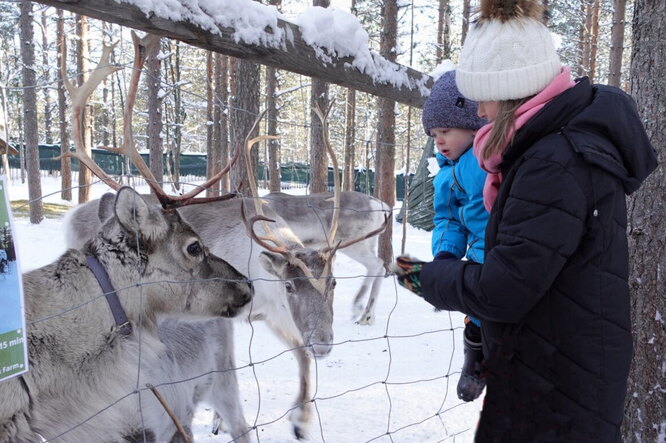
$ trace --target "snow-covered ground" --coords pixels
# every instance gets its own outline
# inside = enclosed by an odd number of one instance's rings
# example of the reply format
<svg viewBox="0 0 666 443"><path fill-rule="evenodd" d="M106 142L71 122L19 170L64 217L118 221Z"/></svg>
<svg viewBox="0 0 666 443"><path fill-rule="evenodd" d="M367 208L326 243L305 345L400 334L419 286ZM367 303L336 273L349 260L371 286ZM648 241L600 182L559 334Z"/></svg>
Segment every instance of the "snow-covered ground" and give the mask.
<svg viewBox="0 0 666 443"><path fill-rule="evenodd" d="M462 360L462 313L435 312L427 303L400 287L392 277L384 279L376 312L377 321L371 326L356 325L351 317L352 300L361 282L362 267L339 253L334 271L338 281L335 299L335 347L326 359L316 361L313 367L315 410L309 439L315 442L409 442L472 441L482 399L468 404L458 400L455 392ZM298 389L297 368L294 358L260 321L250 325L239 322L236 328L236 355L240 388L247 423L258 425L253 439L262 442L295 442L287 416ZM62 219L47 219L37 226L24 219L16 218L14 222L22 273L51 262L65 250ZM231 440L228 434L210 435L212 411L202 408L196 413L194 430L196 442L222 442ZM431 259L429 233L407 226L407 252L423 259ZM57 193L44 199L49 202L66 203L59 199L57 179L43 178L43 194ZM27 199L27 187L14 181L9 188L10 200ZM402 225L393 222L394 242L396 254L402 239ZM102 185L95 185L92 192L94 198L106 191ZM255 335L250 342L253 326Z"/></svg>

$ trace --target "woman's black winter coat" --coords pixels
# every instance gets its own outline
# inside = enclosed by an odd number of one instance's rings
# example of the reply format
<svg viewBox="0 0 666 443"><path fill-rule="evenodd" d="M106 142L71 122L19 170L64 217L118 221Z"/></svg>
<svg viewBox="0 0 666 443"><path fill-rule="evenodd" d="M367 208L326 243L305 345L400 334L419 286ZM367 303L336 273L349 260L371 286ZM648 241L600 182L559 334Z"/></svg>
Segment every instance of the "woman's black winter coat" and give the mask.
<svg viewBox="0 0 666 443"><path fill-rule="evenodd" d="M625 194L633 193L656 166L656 158L637 113L633 100L620 89L591 84L584 78L572 88L559 95L523 126L505 152L501 167L503 180L486 229L485 261L484 265L449 259L426 264L420 274L425 299L438 308L458 311L480 318L488 373L487 392L476 436L477 442L619 442L628 372L632 355Z"/></svg>

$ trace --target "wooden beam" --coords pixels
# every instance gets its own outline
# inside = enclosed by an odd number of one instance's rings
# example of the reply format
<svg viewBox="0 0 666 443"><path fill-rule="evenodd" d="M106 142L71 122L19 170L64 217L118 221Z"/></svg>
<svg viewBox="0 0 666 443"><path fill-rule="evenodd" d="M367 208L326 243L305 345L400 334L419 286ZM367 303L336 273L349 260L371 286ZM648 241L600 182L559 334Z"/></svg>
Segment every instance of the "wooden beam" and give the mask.
<svg viewBox="0 0 666 443"><path fill-rule="evenodd" d="M398 86L383 81L361 72L350 64L354 61L351 57L338 58L330 57L330 61L324 61L317 57L316 49L304 42L299 26L282 20L278 20L278 27L291 37L275 47L237 42L234 36L235 28L217 26L218 32L214 32L187 21L172 21L159 16L157 12L151 12L147 14L134 5L108 0L34 0L39 3L147 32L182 41L188 44L234 57L252 60L262 64L321 79L325 81L394 100L401 103L421 108L433 82L431 77L418 71L399 65L394 65L396 71L400 71L404 81ZM388 62L378 55L373 54L377 67Z"/></svg>

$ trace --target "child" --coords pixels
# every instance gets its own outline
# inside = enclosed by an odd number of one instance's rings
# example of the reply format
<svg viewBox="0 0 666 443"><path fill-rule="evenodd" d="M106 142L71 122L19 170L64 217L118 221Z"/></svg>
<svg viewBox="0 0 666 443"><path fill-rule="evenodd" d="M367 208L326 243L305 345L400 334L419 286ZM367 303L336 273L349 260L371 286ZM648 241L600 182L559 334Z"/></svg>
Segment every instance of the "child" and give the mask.
<svg viewBox="0 0 666 443"><path fill-rule="evenodd" d="M434 228L432 238L432 253L436 260L447 257L462 258L478 263L484 263L484 233L489 214L484 208L482 191L486 176L472 152L472 144L476 131L487 122L477 116L477 103L466 99L459 93L455 81L455 71L448 71L438 79L424 105L422 121L426 134L435 138L436 158L441 169L434 180ZM480 395L485 385L481 369L482 360L480 320L468 316L465 320L464 343L464 362L457 388L458 397L465 401L472 401Z"/></svg>

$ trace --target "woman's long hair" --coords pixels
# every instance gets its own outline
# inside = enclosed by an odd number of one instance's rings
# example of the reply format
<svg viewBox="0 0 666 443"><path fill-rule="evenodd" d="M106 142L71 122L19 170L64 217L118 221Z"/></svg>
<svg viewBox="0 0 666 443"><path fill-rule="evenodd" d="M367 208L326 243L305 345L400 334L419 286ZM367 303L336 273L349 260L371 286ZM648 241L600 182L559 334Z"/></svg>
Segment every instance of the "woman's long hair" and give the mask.
<svg viewBox="0 0 666 443"><path fill-rule="evenodd" d="M496 154L501 154L507 145L513 140L508 138L509 134L514 127L516 118L515 114L518 109L533 96L520 99L508 100L499 101L497 115L493 123L493 127L483 148L482 153L483 160L486 160Z"/></svg>

